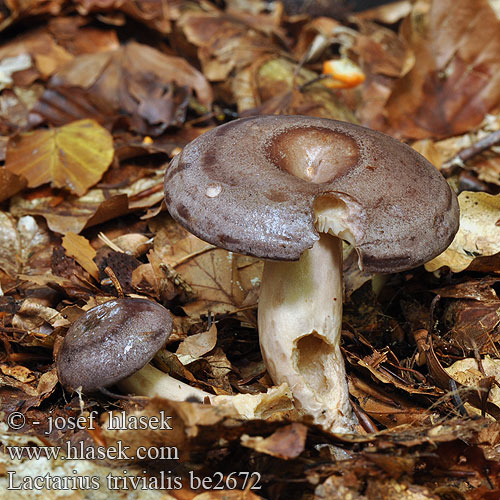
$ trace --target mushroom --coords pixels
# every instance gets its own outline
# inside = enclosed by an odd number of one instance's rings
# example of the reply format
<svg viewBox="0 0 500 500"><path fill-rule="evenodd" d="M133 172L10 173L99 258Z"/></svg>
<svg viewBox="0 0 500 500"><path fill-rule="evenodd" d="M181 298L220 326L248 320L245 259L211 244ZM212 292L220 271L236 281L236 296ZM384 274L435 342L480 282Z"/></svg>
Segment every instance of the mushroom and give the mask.
<svg viewBox="0 0 500 500"><path fill-rule="evenodd" d="M84 394L100 391L107 393L106 388L117 383L123 388L141 394L158 395L168 399L183 401L192 398L202 401L211 394L177 380L148 364L156 353L166 342L172 331L172 317L166 308L150 300L137 298L118 298L106 302L90 309L71 325L58 352L56 361L58 377L62 385L71 392L81 390Z"/></svg>
<svg viewBox="0 0 500 500"><path fill-rule="evenodd" d="M151 397L155 396L176 401L207 402L226 410L234 417L249 419L264 418L272 412L285 412L293 408L288 388L285 384L269 389L266 393L260 394L214 395L184 383L159 370L149 363L157 351L164 345L172 330L172 319L169 311L162 306L150 300L134 298L117 298L90 309L71 325L58 352L56 361L58 376L62 385L71 392L78 391L90 393L99 391L112 396L117 396L105 388L117 384L120 389L136 395Z"/></svg>
<svg viewBox="0 0 500 500"><path fill-rule="evenodd" d="M236 120L217 127L194 140L169 164L165 176L165 201L172 217L201 239L228 250L266 259L261 285L258 313L258 324L261 349L268 372L276 384L288 383L302 416L331 432L349 432L355 428L356 420L351 408L340 346L343 288L341 240L346 240L356 248L360 268L372 272L390 273L416 267L442 252L450 243L458 228L458 203L455 195L437 169L410 147L386 135L357 125L326 119L302 116L258 116Z"/></svg>

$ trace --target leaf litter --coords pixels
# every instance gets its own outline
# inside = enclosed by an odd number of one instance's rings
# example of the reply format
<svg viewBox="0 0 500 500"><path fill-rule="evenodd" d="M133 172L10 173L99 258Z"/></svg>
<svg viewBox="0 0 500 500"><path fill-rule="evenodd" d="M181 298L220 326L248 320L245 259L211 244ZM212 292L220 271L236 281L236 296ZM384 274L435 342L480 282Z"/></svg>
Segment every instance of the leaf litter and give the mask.
<svg viewBox="0 0 500 500"><path fill-rule="evenodd" d="M105 463L86 460L42 463L55 474L117 475L127 466L129 475L153 482L167 469L180 477L222 475L228 482L233 472L255 472L263 489L257 490L237 479L233 492L199 488L142 491L143 498L209 499L216 498L494 499L500 495L500 384L499 210L498 140L500 99L496 82L500 36L497 2L482 0L473 6L465 0L399 2L356 15L345 11L334 18L295 13L287 6L241 0L222 2L73 2L29 0L0 12L0 28L6 36L0 46L0 396L3 421L11 411L22 411L27 423L19 432L0 428L2 444L50 446L73 444L177 447L180 459ZM255 322L262 261L213 247L185 231L170 218L162 203L164 166L186 143L215 126L241 116L267 113L296 113L353 121L405 139L435 164L459 194L462 227L449 249L422 268L382 277L358 272L354 253L345 252L346 291L342 349L347 362L350 396L361 425L357 435L333 435L298 420L287 386L273 386L260 355ZM154 369L210 393L217 403L175 402L148 395L132 400L64 393L58 382L53 359L69 325L87 309L120 295L147 297L165 305L175 314L173 335L153 361ZM109 429L110 410L132 416L172 415L174 431ZM348 61L363 76L354 88L332 88L321 69L332 61ZM98 412L97 428L48 430L49 416L88 418L92 410ZM34 461L13 461L1 453L0 485L7 485L7 469L27 478L39 473ZM102 487L103 498L117 498L117 492ZM139 490L129 489L126 497L135 499ZM30 23L41 15L47 25ZM46 490L43 498L55 498L54 491ZM81 489L72 496L84 499Z"/></svg>

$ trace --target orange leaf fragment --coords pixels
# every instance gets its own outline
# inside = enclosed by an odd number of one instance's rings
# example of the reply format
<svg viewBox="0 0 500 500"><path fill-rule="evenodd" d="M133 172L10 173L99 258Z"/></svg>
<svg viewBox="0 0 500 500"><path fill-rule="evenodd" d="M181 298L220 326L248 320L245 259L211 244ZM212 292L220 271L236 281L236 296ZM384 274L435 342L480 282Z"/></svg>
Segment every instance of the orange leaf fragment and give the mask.
<svg viewBox="0 0 500 500"><path fill-rule="evenodd" d="M356 87L365 81L366 77L361 68L349 59L345 58L325 61L323 65L323 75L327 75L333 77L323 80L324 85L330 88L339 89Z"/></svg>
<svg viewBox="0 0 500 500"><path fill-rule="evenodd" d="M114 153L112 136L94 120L85 119L57 128L24 133L9 140L7 148L5 167L12 173L23 176L27 179L29 187L37 187L48 182L57 187L65 187L80 196L84 194L90 187L98 182L111 163Z"/></svg>

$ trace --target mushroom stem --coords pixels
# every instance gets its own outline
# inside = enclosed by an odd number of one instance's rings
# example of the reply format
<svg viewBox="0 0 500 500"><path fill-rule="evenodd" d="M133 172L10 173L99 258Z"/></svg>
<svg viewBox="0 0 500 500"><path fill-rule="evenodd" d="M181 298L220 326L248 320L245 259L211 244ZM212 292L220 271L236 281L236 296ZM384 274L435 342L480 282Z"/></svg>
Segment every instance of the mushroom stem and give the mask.
<svg viewBox="0 0 500 500"><path fill-rule="evenodd" d="M156 368L149 363L140 370L117 384L122 390L128 393L133 394L151 397L155 396L176 401L184 401L194 399L200 402L204 402L207 397L211 400L214 396L211 394L202 390L191 386L176 379Z"/></svg>
<svg viewBox="0 0 500 500"><path fill-rule="evenodd" d="M332 432L351 432L357 422L350 405L344 365L340 347L343 290L342 283L342 240L329 234L320 234L320 239L295 262L269 261L265 262L260 294L258 320L261 350L270 376L276 384L287 383L290 387L297 405L303 415L311 417L313 422Z"/></svg>
<svg viewBox="0 0 500 500"><path fill-rule="evenodd" d="M131 394L150 397L158 397L175 401L186 401L206 403L230 410L231 415L246 419L266 419L280 412L288 412L293 409L292 397L286 384L270 388L266 393L252 394L222 395L214 395L189 385L178 380L165 373L148 363L140 370L117 384L120 389Z"/></svg>

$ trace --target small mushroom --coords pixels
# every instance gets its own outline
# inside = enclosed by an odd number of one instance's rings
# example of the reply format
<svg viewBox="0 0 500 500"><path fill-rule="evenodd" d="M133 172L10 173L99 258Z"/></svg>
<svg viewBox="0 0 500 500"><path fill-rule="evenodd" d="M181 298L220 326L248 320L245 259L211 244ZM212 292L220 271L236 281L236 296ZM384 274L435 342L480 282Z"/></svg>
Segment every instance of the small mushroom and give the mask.
<svg viewBox="0 0 500 500"><path fill-rule="evenodd" d="M198 237L222 248L267 259L261 284L258 317L261 350L269 373L276 384L288 383L302 415L329 431L342 432L351 431L357 423L350 405L340 344L343 289L341 239L346 240L356 248L360 269L373 272L395 272L418 266L442 252L451 242L458 228L458 203L455 195L435 167L410 147L384 134L356 125L332 120L301 116L259 116L234 121L215 128L190 143L172 160L165 174L165 199L172 217Z"/></svg>
<svg viewBox="0 0 500 500"><path fill-rule="evenodd" d="M96 392L118 383L128 388L142 385L148 395L157 395L174 400L184 400L192 398L202 401L210 394L179 381L148 364L155 354L166 342L172 331L172 317L166 308L150 300L135 298L118 298L106 302L90 309L71 325L58 352L56 361L58 377L62 385L70 391L80 390L84 393Z"/></svg>

